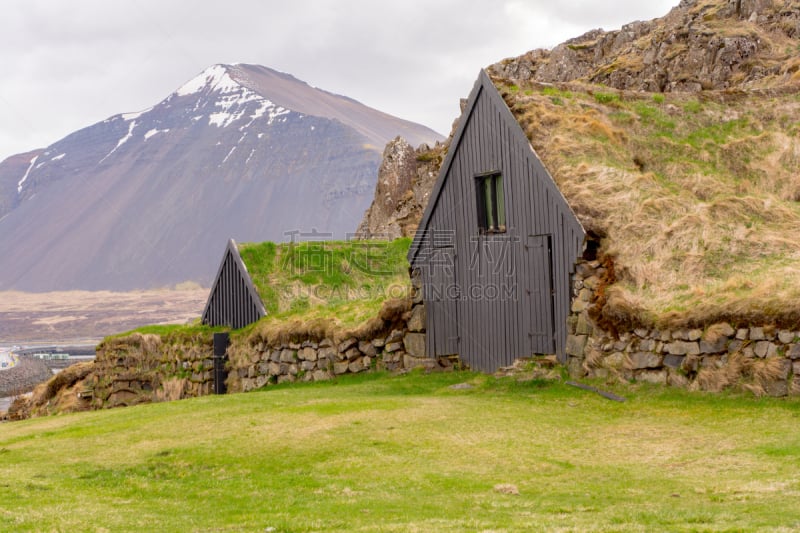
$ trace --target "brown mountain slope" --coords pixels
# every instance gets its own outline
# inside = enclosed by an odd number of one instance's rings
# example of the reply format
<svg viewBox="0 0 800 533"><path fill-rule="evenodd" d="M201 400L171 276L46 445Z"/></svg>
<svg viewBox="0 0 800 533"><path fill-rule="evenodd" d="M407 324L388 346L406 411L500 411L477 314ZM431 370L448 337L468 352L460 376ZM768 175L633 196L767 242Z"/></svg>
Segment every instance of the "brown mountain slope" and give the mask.
<svg viewBox="0 0 800 533"><path fill-rule="evenodd" d="M316 89L290 75L253 65L213 65L148 110L115 116L76 132L40 151L9 158L0 164L0 290L47 291L76 289L121 291L172 286L189 280L206 286L213 278L222 245L231 237L241 241L285 240L302 234L343 238L356 230L361 214L369 205L384 144L400 133L433 142L441 138L435 132L370 108L351 99Z"/></svg>

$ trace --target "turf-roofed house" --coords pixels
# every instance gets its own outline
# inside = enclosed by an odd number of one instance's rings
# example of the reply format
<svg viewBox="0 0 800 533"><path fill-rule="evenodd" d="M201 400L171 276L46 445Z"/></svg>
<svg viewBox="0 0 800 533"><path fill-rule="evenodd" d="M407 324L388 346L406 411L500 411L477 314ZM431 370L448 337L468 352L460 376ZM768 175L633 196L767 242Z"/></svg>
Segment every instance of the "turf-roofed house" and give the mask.
<svg viewBox="0 0 800 533"><path fill-rule="evenodd" d="M480 74L461 117L408 256L425 301L428 357L456 354L473 368L491 371L525 356L556 354L573 375L630 379L713 390L734 386L774 395L800 392L800 243L795 237L800 224L800 80L788 71L779 87L673 93L618 90L584 82L546 84L504 77L501 63Z"/></svg>
<svg viewBox="0 0 800 533"><path fill-rule="evenodd" d="M230 239L226 248L202 315L202 323L212 326L226 326L238 329L255 322L266 315L266 310L259 294L255 287L235 241Z"/></svg>
<svg viewBox="0 0 800 533"><path fill-rule="evenodd" d="M585 232L553 180L531 148L528 140L487 74L482 71L469 98L409 253L410 268L420 273L427 316L427 349L429 354L439 356L458 354L470 367L491 371L514 362L519 357L536 354L565 354L567 317L570 305L570 274L583 249Z"/></svg>
<svg viewBox="0 0 800 533"><path fill-rule="evenodd" d="M202 316L202 322L207 325L241 329L268 316L267 321L285 325L292 321L305 323L308 331L313 330L310 324L316 321L329 323L324 329L339 328L336 334L327 332L332 339L348 329L356 328L363 322L378 316L387 300L407 298L410 288L406 258L411 239L400 238L393 241L347 240L313 240L319 238L315 232L312 240L284 242L238 243L231 239L226 247Z"/></svg>

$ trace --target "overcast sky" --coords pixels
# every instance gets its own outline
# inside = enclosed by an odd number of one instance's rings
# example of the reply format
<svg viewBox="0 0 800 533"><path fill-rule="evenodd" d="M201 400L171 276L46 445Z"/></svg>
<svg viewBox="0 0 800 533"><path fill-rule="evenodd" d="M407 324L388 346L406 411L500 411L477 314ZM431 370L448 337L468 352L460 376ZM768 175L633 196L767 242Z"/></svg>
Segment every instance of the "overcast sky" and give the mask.
<svg viewBox="0 0 800 533"><path fill-rule="evenodd" d="M211 64L243 62L259 64L287 72L312 85L354 98L374 108L426 125L446 135L459 112L458 99L467 95L481 67L535 48L550 47L594 28L615 29L628 22L664 16L679 0L407 0L388 2L372 0L232 0L211 3L193 0L5 0L0 23L0 158L48 145L81 128L119 113L136 111L154 105Z"/></svg>

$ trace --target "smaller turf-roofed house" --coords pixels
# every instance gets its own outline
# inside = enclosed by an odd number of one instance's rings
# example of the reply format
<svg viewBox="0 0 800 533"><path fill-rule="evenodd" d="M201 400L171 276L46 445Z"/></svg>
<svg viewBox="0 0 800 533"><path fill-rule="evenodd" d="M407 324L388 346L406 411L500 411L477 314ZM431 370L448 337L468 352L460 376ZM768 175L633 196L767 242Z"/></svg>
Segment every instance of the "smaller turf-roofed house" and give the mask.
<svg viewBox="0 0 800 533"><path fill-rule="evenodd" d="M486 72L482 70L468 100L408 255L412 273L420 276L423 298L426 305L426 348L430 358L456 354L473 368L490 371L532 354L557 354L561 361L565 360L566 324L571 298L571 273L584 248L585 231L533 149L528 139Z"/></svg>
<svg viewBox="0 0 800 533"><path fill-rule="evenodd" d="M258 320L266 315L266 309L253 283L239 252L236 242L232 238L228 243L202 315L202 323L211 326L226 326L236 329L244 327Z"/></svg>

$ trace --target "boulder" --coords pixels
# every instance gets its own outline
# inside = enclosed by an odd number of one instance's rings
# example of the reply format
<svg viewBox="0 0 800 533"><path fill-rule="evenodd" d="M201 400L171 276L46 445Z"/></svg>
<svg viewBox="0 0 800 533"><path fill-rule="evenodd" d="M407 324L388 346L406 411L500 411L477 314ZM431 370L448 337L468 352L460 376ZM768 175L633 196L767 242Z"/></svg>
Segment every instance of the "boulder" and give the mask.
<svg viewBox="0 0 800 533"><path fill-rule="evenodd" d="M668 375L666 370L644 370L637 374L636 377L637 381L639 381L656 384L663 385L667 384L667 375Z"/></svg>
<svg viewBox="0 0 800 533"><path fill-rule="evenodd" d="M421 332L425 330L426 324L426 314L424 305L415 305L412 310L411 315L407 323L408 331L415 332Z"/></svg>
<svg viewBox="0 0 800 533"><path fill-rule="evenodd" d="M360 341L358 344L358 348L360 352L369 357L374 357L377 353L377 349L371 342L365 341Z"/></svg>
<svg viewBox="0 0 800 533"><path fill-rule="evenodd" d="M700 353L705 354L716 354L725 352L729 341L728 337L720 336L713 341L701 340L699 344L699 349Z"/></svg>
<svg viewBox="0 0 800 533"><path fill-rule="evenodd" d="M348 363L348 371L352 373L358 373L363 371L367 369L364 363L363 358L358 358Z"/></svg>
<svg viewBox="0 0 800 533"><path fill-rule="evenodd" d="M283 349L280 353L280 363L293 363L296 359L296 352L291 349Z"/></svg>
<svg viewBox="0 0 800 533"><path fill-rule="evenodd" d="M629 361L628 367L634 370L653 368L659 368L662 364L662 357L651 352L637 352L629 355Z"/></svg>
<svg viewBox="0 0 800 533"><path fill-rule="evenodd" d="M389 353L397 351L404 347L402 342L390 342L392 343L387 343L384 349L384 351Z"/></svg>
<svg viewBox="0 0 800 533"><path fill-rule="evenodd" d="M423 358L427 356L426 351L426 336L422 333L407 333L402 341L406 352L413 357Z"/></svg>
<svg viewBox="0 0 800 533"><path fill-rule="evenodd" d="M688 387L689 381L687 377L678 371L673 369L669 369L667 379L667 383L671 386L675 387L684 388Z"/></svg>
<svg viewBox="0 0 800 533"><path fill-rule="evenodd" d="M621 368L624 364L625 359L625 355L621 352L615 352L605 357L603 361L603 365L607 368L612 368L616 369Z"/></svg>
<svg viewBox="0 0 800 533"><path fill-rule="evenodd" d="M721 337L731 337L737 332L728 322L721 322L710 326L702 336L701 339L709 342L714 342Z"/></svg>
<svg viewBox="0 0 800 533"><path fill-rule="evenodd" d="M344 353L351 348L357 345L358 341L354 336L350 338L343 341L338 345L338 349L339 353Z"/></svg>
<svg viewBox="0 0 800 533"><path fill-rule="evenodd" d="M358 358L362 355L358 348L354 346L350 348L344 353L345 359L345 360L350 361L352 361Z"/></svg>
<svg viewBox="0 0 800 533"><path fill-rule="evenodd" d="M372 346L373 345L377 350L384 347L386 343L386 339L384 338L376 338L371 341Z"/></svg>
<svg viewBox="0 0 800 533"><path fill-rule="evenodd" d="M577 357L582 357L584 354L584 349L586 345L588 337L585 335L567 335L566 350L567 355Z"/></svg>
<svg viewBox="0 0 800 533"><path fill-rule="evenodd" d="M406 353L403 358L403 367L406 369L424 368L430 370L435 369L437 365L435 360L427 358L422 358L414 357Z"/></svg>
<svg viewBox="0 0 800 533"><path fill-rule="evenodd" d="M316 350L313 347L310 346L302 348L298 353L298 356L301 361L312 361L312 362L317 360L318 354Z"/></svg>
<svg viewBox="0 0 800 533"><path fill-rule="evenodd" d="M590 319L589 318L586 313L582 313L578 316L575 328L575 333L578 335L591 335L594 329Z"/></svg>
<svg viewBox="0 0 800 533"><path fill-rule="evenodd" d="M397 342L401 341L404 336L404 331L395 329L390 334L387 338L386 340L386 344Z"/></svg>
<svg viewBox="0 0 800 533"><path fill-rule="evenodd" d="M326 347L321 347L318 352L318 360L331 360L335 358L338 353L336 349L331 346Z"/></svg>
<svg viewBox="0 0 800 533"><path fill-rule="evenodd" d="M796 344L792 346L791 347L788 352L787 355L790 359L795 360L800 359L800 344Z"/></svg>
<svg viewBox="0 0 800 533"><path fill-rule="evenodd" d="M777 347L769 341L763 340L755 343L754 352L756 356L763 359L769 356L774 356L777 352Z"/></svg>
<svg viewBox="0 0 800 533"><path fill-rule="evenodd" d="M323 370L316 370L311 374L314 381L327 381L331 379L331 376L327 371Z"/></svg>
<svg viewBox="0 0 800 533"><path fill-rule="evenodd" d="M699 343L694 342L679 340L668 344L665 347L668 353L672 355L700 355Z"/></svg>

